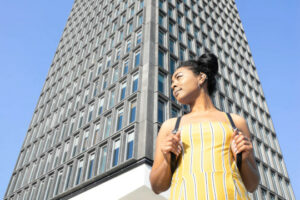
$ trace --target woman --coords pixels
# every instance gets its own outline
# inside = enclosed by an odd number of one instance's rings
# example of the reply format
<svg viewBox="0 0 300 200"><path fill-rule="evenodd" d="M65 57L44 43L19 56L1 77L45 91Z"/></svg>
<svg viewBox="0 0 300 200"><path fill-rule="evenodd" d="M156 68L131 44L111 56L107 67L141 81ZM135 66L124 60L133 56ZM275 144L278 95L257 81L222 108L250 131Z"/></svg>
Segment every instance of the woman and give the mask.
<svg viewBox="0 0 300 200"><path fill-rule="evenodd" d="M235 114L230 114L237 129L233 130L226 113L220 111L212 104L211 95L216 91L216 77L218 70L218 62L216 56L210 53L205 53L197 61L193 60L183 62L176 70L172 77L172 88L176 99L182 104L186 104L190 106L190 113L182 116L177 134L171 133L175 126L176 118L172 118L164 122L157 137L154 163L150 175L150 180L153 191L158 194L166 190L171 186L170 195L170 199L200 200L204 199L208 200L213 199L249 199L247 191L252 192L256 189L259 183L260 179L253 152L253 148L249 131L247 124L244 118ZM177 167L174 173L172 174L170 165L171 161L171 153L176 155L177 163ZM242 154L241 168L238 169L236 163L236 155L241 152Z"/></svg>

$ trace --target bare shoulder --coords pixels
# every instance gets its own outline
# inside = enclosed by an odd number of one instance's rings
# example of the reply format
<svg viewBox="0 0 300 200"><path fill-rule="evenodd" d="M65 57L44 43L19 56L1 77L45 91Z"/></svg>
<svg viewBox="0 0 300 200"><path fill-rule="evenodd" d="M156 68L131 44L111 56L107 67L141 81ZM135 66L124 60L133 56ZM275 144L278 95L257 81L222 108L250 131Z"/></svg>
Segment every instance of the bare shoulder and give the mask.
<svg viewBox="0 0 300 200"><path fill-rule="evenodd" d="M232 113L229 114L231 115L234 122L237 128L248 135L249 134L249 130L246 119L243 117L239 115Z"/></svg>
<svg viewBox="0 0 300 200"><path fill-rule="evenodd" d="M178 118L169 118L171 119L166 119L168 120L164 121L159 131L159 135L161 136L165 135L173 130L174 126L175 126L176 120Z"/></svg>

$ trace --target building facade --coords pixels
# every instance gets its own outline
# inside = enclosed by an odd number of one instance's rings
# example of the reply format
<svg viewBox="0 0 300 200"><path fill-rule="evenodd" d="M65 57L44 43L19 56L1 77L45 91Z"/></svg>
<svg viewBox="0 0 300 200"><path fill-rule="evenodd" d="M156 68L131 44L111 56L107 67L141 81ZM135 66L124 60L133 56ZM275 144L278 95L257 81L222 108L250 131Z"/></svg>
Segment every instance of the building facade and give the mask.
<svg viewBox="0 0 300 200"><path fill-rule="evenodd" d="M213 95L213 101L219 109L240 114L247 120L252 136L256 159L261 177L261 182L258 189L250 195L252 199L295 199L271 118L253 60L234 0L157 0L153 1L137 0L75 0L75 1L49 71L9 184L4 199L132 199L166 199L168 192L156 196L150 189L149 178L156 137L162 123L167 119L188 113L189 107L179 104L171 93L171 76L180 60L192 59L207 51L215 53L219 59L218 91Z"/></svg>

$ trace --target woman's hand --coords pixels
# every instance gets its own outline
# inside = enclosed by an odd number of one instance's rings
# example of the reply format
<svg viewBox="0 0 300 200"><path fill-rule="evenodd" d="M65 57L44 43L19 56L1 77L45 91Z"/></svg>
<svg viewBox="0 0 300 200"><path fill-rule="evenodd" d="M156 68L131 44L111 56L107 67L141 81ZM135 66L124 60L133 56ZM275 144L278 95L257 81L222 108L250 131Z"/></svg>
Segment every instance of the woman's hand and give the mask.
<svg viewBox="0 0 300 200"><path fill-rule="evenodd" d="M236 161L236 155L241 152L242 152L242 161L247 160L253 153L253 146L249 138L244 134L240 131L237 130L239 129L235 129L233 135L233 139L231 145L231 149L233 153L233 154Z"/></svg>
<svg viewBox="0 0 300 200"><path fill-rule="evenodd" d="M179 156L182 150L180 142L181 141L181 137L180 136L181 132L179 131L177 131L176 134L170 133L166 136L162 142L161 141L160 149L164 157L164 159L169 165L171 162L171 158L170 154L171 152L175 154L177 158Z"/></svg>

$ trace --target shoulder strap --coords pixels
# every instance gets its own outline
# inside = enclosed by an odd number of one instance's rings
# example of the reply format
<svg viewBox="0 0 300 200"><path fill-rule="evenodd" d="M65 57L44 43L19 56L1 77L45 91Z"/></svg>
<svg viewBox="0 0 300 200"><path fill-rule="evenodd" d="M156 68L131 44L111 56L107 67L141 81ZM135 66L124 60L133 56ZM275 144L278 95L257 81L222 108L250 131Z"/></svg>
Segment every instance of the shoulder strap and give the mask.
<svg viewBox="0 0 300 200"><path fill-rule="evenodd" d="M239 170L241 169L242 157L242 153L241 152L237 154L236 159L237 166ZM236 127L232 118L230 114L228 113L226 113L228 118L230 122L232 127L234 128L232 129L236 129L238 127Z"/></svg>
<svg viewBox="0 0 300 200"><path fill-rule="evenodd" d="M171 173L173 174L175 171L177 167L177 162L175 154L171 153ZM181 118L181 117L180 115L177 119L175 126L175 127L172 132L174 134L176 134L177 130L178 130Z"/></svg>
<svg viewBox="0 0 300 200"><path fill-rule="evenodd" d="M178 130L181 118L181 117L180 115L177 119L175 126L175 127L172 132L174 134L176 134L177 130Z"/></svg>
<svg viewBox="0 0 300 200"><path fill-rule="evenodd" d="M226 113L228 118L230 122L232 127L234 128L232 129L236 129L236 127L232 118L230 114L228 113Z"/></svg>

